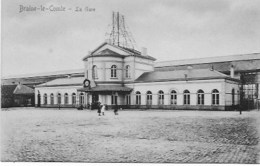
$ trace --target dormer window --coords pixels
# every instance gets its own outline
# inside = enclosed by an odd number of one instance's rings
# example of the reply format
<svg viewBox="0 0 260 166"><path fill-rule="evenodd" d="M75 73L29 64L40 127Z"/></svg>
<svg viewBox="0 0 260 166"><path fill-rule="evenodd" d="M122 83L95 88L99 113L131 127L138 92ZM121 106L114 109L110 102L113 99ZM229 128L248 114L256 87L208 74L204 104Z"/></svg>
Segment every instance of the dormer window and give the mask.
<svg viewBox="0 0 260 166"><path fill-rule="evenodd" d="M124 74L126 74L126 78L131 78L130 66L128 64L126 67L126 71L125 69L126 73Z"/></svg>
<svg viewBox="0 0 260 166"><path fill-rule="evenodd" d="M116 65L112 65L111 68L111 78L117 78L117 66Z"/></svg>
<svg viewBox="0 0 260 166"><path fill-rule="evenodd" d="M97 66L95 64L92 68L92 77L93 79L97 79L98 78L97 71Z"/></svg>

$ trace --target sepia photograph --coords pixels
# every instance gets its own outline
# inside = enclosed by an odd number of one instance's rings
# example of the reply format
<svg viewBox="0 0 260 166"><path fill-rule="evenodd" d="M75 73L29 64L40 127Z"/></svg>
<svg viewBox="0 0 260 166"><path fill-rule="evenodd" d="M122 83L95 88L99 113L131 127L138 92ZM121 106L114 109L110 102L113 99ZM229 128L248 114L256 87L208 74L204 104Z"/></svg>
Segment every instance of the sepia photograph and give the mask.
<svg viewBox="0 0 260 166"><path fill-rule="evenodd" d="M1 0L1 80L0 149L1 163L56 163L73 164L77 163L92 164L140 164L260 164L260 0L72 0Z"/></svg>

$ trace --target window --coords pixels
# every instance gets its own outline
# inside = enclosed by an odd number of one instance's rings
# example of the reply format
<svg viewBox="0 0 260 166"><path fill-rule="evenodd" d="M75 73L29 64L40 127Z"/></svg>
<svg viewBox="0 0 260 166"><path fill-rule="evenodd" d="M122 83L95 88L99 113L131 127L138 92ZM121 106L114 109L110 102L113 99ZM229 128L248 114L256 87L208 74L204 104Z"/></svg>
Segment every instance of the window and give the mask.
<svg viewBox="0 0 260 166"><path fill-rule="evenodd" d="M212 92L212 105L219 105L219 91L216 89L215 88Z"/></svg>
<svg viewBox="0 0 260 166"><path fill-rule="evenodd" d="M76 103L76 94L74 92L72 95L72 105L75 105Z"/></svg>
<svg viewBox="0 0 260 166"><path fill-rule="evenodd" d="M62 94L58 93L57 98L57 102L60 106L61 102L61 95Z"/></svg>
<svg viewBox="0 0 260 166"><path fill-rule="evenodd" d="M116 65L112 65L111 70L111 78L117 78L117 69Z"/></svg>
<svg viewBox="0 0 260 166"><path fill-rule="evenodd" d="M202 90L198 90L197 95L197 104L200 105L204 105L204 91Z"/></svg>
<svg viewBox="0 0 260 166"><path fill-rule="evenodd" d="M117 104L118 94L117 93L113 93L111 96L111 103L112 105L116 105Z"/></svg>
<svg viewBox="0 0 260 166"><path fill-rule="evenodd" d="M251 84L247 84L243 85L243 87L242 91L245 99L252 100L255 98L257 98L260 94L258 96L258 88L259 90L258 84L249 83Z"/></svg>
<svg viewBox="0 0 260 166"><path fill-rule="evenodd" d="M79 101L80 105L84 105L84 93L80 93L80 100Z"/></svg>
<svg viewBox="0 0 260 166"><path fill-rule="evenodd" d="M235 89L232 89L232 105L236 104L235 103Z"/></svg>
<svg viewBox="0 0 260 166"><path fill-rule="evenodd" d="M170 93L170 104L172 105L176 105L177 103L177 92L174 90L173 89Z"/></svg>
<svg viewBox="0 0 260 166"><path fill-rule="evenodd" d="M126 78L131 78L130 67L128 64L126 67L126 72L125 75L126 73Z"/></svg>
<svg viewBox="0 0 260 166"><path fill-rule="evenodd" d="M159 105L163 105L164 103L164 93L161 89L158 94L158 103Z"/></svg>
<svg viewBox="0 0 260 166"><path fill-rule="evenodd" d="M153 92L149 91L147 93L147 105L152 105L152 93Z"/></svg>
<svg viewBox="0 0 260 166"><path fill-rule="evenodd" d="M68 94L66 92L64 95L64 104L68 104Z"/></svg>
<svg viewBox="0 0 260 166"><path fill-rule="evenodd" d="M138 90L136 93L136 105L141 105L141 94Z"/></svg>
<svg viewBox="0 0 260 166"><path fill-rule="evenodd" d="M184 105L189 105L190 103L190 92L187 90L185 90L184 93Z"/></svg>
<svg viewBox="0 0 260 166"><path fill-rule="evenodd" d="M51 93L50 98L50 104L53 105L54 103L54 97L53 93Z"/></svg>
<svg viewBox="0 0 260 166"><path fill-rule="evenodd" d="M97 71L97 66L95 64L92 68L92 77L93 79L97 79L98 78Z"/></svg>
<svg viewBox="0 0 260 166"><path fill-rule="evenodd" d="M126 95L126 103L127 105L131 105L131 96L130 95Z"/></svg>
<svg viewBox="0 0 260 166"><path fill-rule="evenodd" d="M47 94L44 94L44 105L47 105Z"/></svg>

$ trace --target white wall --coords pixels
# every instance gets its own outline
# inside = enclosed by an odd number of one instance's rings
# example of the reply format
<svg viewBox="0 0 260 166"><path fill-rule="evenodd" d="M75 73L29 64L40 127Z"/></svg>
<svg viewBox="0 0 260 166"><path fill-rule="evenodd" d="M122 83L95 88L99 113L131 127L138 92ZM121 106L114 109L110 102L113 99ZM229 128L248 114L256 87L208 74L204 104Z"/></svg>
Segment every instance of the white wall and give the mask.
<svg viewBox="0 0 260 166"><path fill-rule="evenodd" d="M98 77L99 78L94 80L98 81L114 81L118 82L127 81L132 81L139 77L139 76L145 72L152 71L154 70L154 63L152 60L135 57L130 56L123 59L122 57L104 56L101 57L90 57L87 59L89 60L84 62L85 66L85 71L87 71L88 73L85 72L85 77L89 76L88 77L89 80L92 80L92 68L95 64L97 67ZM112 64L117 66L117 78L111 78L111 68ZM131 69L131 78L126 78L125 71L125 69L127 65L129 65Z"/></svg>
<svg viewBox="0 0 260 166"><path fill-rule="evenodd" d="M79 96L80 92L77 92L78 87L79 88L83 88L80 86L61 86L57 87L36 87L35 90L35 102L38 103L37 96L39 90L41 97L41 105L45 104L44 103L44 94L47 94L47 104L49 104L51 103L50 96L52 92L54 95L54 104L56 104L58 103L57 98L57 94L60 93L61 95L61 104L64 104L64 94L67 93L68 93L68 104L72 104L72 94L75 93L76 95L76 101L78 104L79 98ZM87 96L85 93L85 103L87 103Z"/></svg>
<svg viewBox="0 0 260 166"><path fill-rule="evenodd" d="M235 105L239 104L240 96L239 88L239 84L236 82L228 80L226 80L225 83L225 105L230 106L232 105L232 89L236 90L235 91L234 101L234 105Z"/></svg>
<svg viewBox="0 0 260 166"><path fill-rule="evenodd" d="M175 90L177 93L177 105L183 105L183 91L186 89L190 91L190 105L197 105L197 91L201 88L204 92L204 105L212 105L211 96L212 91L213 89L217 89L219 91L220 95L220 104L218 105L225 105L225 83L224 79L216 79L212 80L205 80L187 81L189 82L183 81L176 81L162 82L140 83L130 84L126 84L127 87L134 88L134 91L132 92L132 96L131 100L132 104L135 104L135 95L134 95L136 91L140 91L142 95L141 100L141 104L144 105L146 104L146 95L147 91L151 91L153 95L153 105L157 105L158 103L158 93L161 89L164 93L164 105L169 105L170 103L170 95L169 95L171 90Z"/></svg>

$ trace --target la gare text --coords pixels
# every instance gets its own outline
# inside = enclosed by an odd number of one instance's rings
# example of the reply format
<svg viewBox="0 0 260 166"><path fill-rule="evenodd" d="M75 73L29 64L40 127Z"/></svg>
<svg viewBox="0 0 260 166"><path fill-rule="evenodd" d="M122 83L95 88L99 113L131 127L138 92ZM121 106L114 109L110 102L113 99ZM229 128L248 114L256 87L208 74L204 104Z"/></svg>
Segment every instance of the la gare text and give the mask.
<svg viewBox="0 0 260 166"><path fill-rule="evenodd" d="M59 6L51 5L47 7L42 5L41 5L37 7L38 6L33 6L29 5L27 6L23 5L19 5L19 13L26 12L34 12L39 11L46 12L44 11L59 12L69 11L82 12L95 12L96 9L95 8L85 7L77 7L69 8L61 5Z"/></svg>

